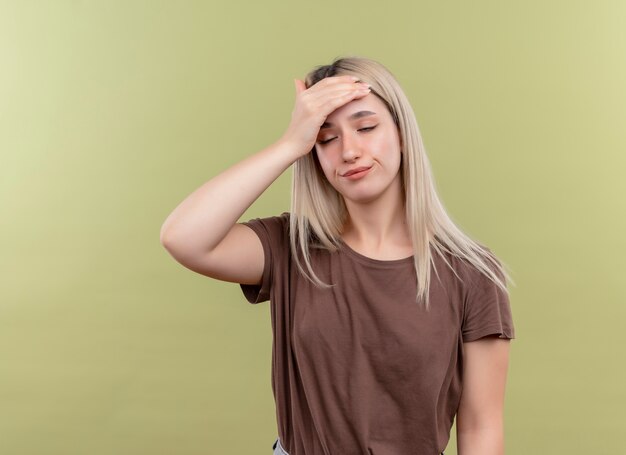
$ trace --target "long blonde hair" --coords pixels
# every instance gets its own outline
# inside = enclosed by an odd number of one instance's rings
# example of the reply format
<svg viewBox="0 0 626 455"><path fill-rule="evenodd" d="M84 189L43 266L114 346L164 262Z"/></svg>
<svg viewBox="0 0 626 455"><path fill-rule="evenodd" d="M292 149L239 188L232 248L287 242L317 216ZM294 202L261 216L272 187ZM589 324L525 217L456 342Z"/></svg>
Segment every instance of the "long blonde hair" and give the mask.
<svg viewBox="0 0 626 455"><path fill-rule="evenodd" d="M441 251L454 255L471 263L508 294L505 280L513 281L491 250L468 236L459 229L448 215L436 192L433 174L425 150L414 112L405 94L391 72L380 63L364 57L350 56L335 59L331 64L316 67L307 74L304 85L308 88L324 78L332 76L351 75L356 76L371 86L371 93L381 99L387 107L399 129L402 153L401 176L406 216L414 252L414 264L417 280L416 302L425 301L427 311L429 307L430 263L439 277L430 249L434 249L458 277L452 266ZM348 213L343 197L330 185L322 170L314 147L311 152L298 159L293 165L290 228L290 245L293 253L298 247L310 276L305 270L296 253L294 255L297 266L301 273L316 285L325 288L334 286L322 282L312 269L309 248L322 248L334 252L339 248L340 235L346 222Z"/></svg>

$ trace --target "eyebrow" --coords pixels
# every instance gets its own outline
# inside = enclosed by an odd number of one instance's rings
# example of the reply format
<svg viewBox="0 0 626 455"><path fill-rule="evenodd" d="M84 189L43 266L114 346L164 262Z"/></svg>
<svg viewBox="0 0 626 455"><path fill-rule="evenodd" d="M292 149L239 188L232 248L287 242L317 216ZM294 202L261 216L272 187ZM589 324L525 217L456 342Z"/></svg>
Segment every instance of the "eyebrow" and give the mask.
<svg viewBox="0 0 626 455"><path fill-rule="evenodd" d="M350 120L355 120L364 117L374 115L376 115L376 113L371 111L359 111L347 117ZM333 124L328 122L325 122L321 125L320 130L322 129L329 128L333 126Z"/></svg>

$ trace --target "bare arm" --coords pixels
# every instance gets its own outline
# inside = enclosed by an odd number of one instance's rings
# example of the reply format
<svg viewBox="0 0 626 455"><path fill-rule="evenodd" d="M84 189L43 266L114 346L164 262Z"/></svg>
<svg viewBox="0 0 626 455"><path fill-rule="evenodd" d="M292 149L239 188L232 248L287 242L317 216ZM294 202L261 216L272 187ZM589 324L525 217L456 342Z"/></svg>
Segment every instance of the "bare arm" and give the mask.
<svg viewBox="0 0 626 455"><path fill-rule="evenodd" d="M245 211L282 172L289 167L298 156L295 152L296 148L285 141L281 140L234 165L202 185L178 205L165 221L161 229L160 239L162 244L174 259L187 268L203 275L219 280L247 284L257 284L261 282L264 266L264 251L259 238L250 228L236 222Z"/></svg>
<svg viewBox="0 0 626 455"><path fill-rule="evenodd" d="M160 242L176 260L188 268L208 276L225 281L253 284L260 282L264 263L264 253L259 239L252 229L236 222L252 204L292 163L312 150L316 142L320 127L330 112L353 99L367 95L351 76L328 77L306 89L304 82L296 80L297 97L289 127L277 142L236 164L209 180L181 202L167 218L161 228Z"/></svg>
<svg viewBox="0 0 626 455"><path fill-rule="evenodd" d="M253 203L299 156L295 148L286 142L279 141L239 162L205 183L181 202L167 218L162 226L160 236L161 243L169 250L176 250L182 254L186 251L201 252L208 252L216 247L242 215Z"/></svg>
<svg viewBox="0 0 626 455"><path fill-rule="evenodd" d="M457 443L459 455L504 455L504 430L503 413L506 381L509 359L510 340L492 336L488 336L481 339L464 344L466 360L463 376L463 387L461 399L457 415Z"/></svg>

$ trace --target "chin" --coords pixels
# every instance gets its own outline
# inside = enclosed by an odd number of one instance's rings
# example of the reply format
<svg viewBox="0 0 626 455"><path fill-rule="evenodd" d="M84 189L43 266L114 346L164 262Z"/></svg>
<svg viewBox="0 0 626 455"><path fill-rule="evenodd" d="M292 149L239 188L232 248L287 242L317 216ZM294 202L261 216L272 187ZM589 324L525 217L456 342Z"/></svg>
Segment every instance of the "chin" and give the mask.
<svg viewBox="0 0 626 455"><path fill-rule="evenodd" d="M355 203L365 204L370 203L374 201L379 198L382 194L381 192L361 191L357 192L341 193L344 199L349 200Z"/></svg>
<svg viewBox="0 0 626 455"><path fill-rule="evenodd" d="M368 185L365 185L361 188L354 188L346 190L346 188L338 189L337 190L343 197L343 198L354 202L363 204L372 202L379 198L384 196L386 192L393 191L393 181L391 181L385 186L381 186L379 181L378 185L374 182Z"/></svg>

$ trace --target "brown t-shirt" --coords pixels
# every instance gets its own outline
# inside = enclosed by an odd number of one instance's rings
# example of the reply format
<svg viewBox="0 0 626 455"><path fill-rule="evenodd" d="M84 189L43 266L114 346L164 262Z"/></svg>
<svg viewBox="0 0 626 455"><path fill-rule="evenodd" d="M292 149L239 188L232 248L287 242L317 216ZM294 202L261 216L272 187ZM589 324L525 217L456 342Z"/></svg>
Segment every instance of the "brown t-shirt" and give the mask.
<svg viewBox="0 0 626 455"><path fill-rule="evenodd" d="M507 295L468 262L451 255L446 257L465 283L461 282L435 252L434 257L440 281L431 267L430 312L415 303L416 279L412 257L386 261L369 258L354 251L343 242L339 251L332 253L322 249L311 249L312 270L325 282L337 284L334 288L320 289L300 274L289 251L289 212L243 222L258 235L263 246L265 262L261 285L239 285L250 304L270 300L273 335L272 366L272 387L276 404L277 425L281 444L290 455L437 455L445 449L461 397L464 343L495 334L502 338L515 338L511 309Z"/></svg>

